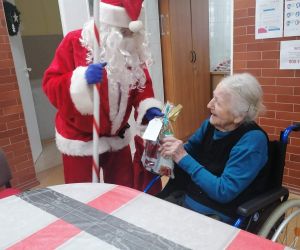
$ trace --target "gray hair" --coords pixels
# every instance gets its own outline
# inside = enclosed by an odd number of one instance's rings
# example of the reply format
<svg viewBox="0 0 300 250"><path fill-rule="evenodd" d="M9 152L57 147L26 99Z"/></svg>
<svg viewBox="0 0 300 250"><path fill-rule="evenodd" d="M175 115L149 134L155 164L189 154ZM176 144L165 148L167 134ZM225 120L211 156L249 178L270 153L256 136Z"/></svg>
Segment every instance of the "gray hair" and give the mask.
<svg viewBox="0 0 300 250"><path fill-rule="evenodd" d="M249 122L255 120L259 114L265 111L265 107L262 102L263 102L263 92L261 87L258 81L255 77L248 73L242 73L238 74L234 74L223 79L220 84L231 97L231 106L233 115L238 116L244 116L244 122Z"/></svg>

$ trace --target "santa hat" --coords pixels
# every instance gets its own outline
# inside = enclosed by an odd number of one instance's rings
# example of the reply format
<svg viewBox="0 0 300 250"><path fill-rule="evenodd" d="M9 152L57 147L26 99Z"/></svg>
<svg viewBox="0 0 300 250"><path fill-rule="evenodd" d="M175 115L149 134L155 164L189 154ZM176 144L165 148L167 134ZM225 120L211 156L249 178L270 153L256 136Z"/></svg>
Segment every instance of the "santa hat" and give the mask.
<svg viewBox="0 0 300 250"><path fill-rule="evenodd" d="M142 4L143 0L101 0L100 5L100 22L108 24L115 26L129 28L133 32L137 32L143 28L143 23L141 19L143 18Z"/></svg>

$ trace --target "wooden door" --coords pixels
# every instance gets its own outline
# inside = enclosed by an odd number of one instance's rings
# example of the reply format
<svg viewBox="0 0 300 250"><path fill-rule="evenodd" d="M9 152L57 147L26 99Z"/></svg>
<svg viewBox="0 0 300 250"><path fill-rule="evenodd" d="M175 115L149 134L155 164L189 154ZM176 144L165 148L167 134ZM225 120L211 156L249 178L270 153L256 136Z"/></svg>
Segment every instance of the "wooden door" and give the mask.
<svg viewBox="0 0 300 250"><path fill-rule="evenodd" d="M210 73L209 56L209 6L208 0L191 0L192 32L192 37L193 49L195 52L195 57L193 67L194 80L193 85L193 90L194 98L196 106L195 114L199 114L194 117L194 121L193 125L197 127L202 123L204 119L208 118L209 112L207 108L207 103L209 102L211 95Z"/></svg>
<svg viewBox="0 0 300 250"><path fill-rule="evenodd" d="M183 140L187 139L198 127L205 116L206 108L206 98L203 100L202 96L207 95L201 92L201 96L197 95L199 91L206 91L206 87L201 86L206 83L209 88L209 69L207 69L208 78L208 82L202 82L204 74L202 70L203 61L202 56L198 58L199 61L196 65L193 61L193 43L196 43L202 39L194 40L192 32L192 20L197 21L196 25L202 26L201 22L198 24L197 18L192 17L191 8L192 10L191 0L159 0L160 7L161 23L161 39L163 63L164 83L164 87L165 99L176 104L183 104L183 110L174 125L175 136ZM206 47L206 54L209 50L209 47ZM207 21L207 31L208 29L208 19ZM207 96L209 99L209 89ZM208 5L206 11L208 14ZM206 60L210 60L207 56ZM197 68L199 65L201 68Z"/></svg>

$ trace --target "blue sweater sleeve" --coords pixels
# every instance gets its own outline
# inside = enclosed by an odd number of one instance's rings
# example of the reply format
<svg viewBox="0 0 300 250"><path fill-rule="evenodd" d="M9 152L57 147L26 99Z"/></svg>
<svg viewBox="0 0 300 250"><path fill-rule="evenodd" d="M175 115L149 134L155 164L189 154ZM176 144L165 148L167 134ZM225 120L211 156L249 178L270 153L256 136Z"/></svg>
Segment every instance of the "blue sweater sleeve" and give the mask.
<svg viewBox="0 0 300 250"><path fill-rule="evenodd" d="M212 199L222 203L226 203L229 202L239 195L255 178L267 161L268 157L268 145L267 139L261 131L257 130L253 130L246 133L232 149L230 153L229 159L226 164L223 174L219 177L215 176L207 170L193 158L189 154L182 158L177 165L189 174L194 182L196 184Z"/></svg>

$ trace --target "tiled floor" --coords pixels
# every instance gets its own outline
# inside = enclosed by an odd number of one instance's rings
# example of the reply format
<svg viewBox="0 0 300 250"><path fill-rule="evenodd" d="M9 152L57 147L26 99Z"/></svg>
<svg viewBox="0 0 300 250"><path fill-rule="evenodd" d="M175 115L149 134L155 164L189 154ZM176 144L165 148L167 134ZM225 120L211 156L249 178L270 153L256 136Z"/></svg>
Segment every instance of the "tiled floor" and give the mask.
<svg viewBox="0 0 300 250"><path fill-rule="evenodd" d="M43 142L43 151L42 153L35 164L35 167L37 171L37 179L38 179L40 183L41 184L35 188L44 187L55 185L62 184L64 183L63 173L63 170L61 154L56 147L55 141L53 140L48 140Z"/></svg>

